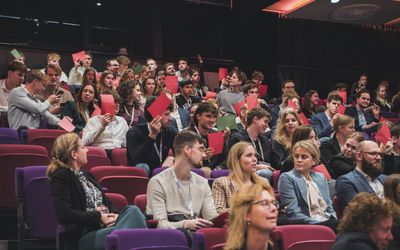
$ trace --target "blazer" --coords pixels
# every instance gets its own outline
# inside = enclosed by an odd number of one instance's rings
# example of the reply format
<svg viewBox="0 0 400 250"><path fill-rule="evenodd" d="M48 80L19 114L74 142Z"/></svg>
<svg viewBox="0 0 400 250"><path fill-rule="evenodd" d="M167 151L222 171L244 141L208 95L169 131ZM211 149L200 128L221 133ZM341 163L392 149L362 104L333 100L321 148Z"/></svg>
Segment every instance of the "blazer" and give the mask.
<svg viewBox="0 0 400 250"><path fill-rule="evenodd" d="M320 147L321 157L322 162L326 165L325 166L329 167L329 163L334 156L340 153L341 153L340 146L336 138L336 134L334 134L333 137L321 143Z"/></svg>
<svg viewBox="0 0 400 250"><path fill-rule="evenodd" d="M330 161L329 166L332 171L333 175L334 174L333 178L335 178L335 179L352 171L355 167L355 163L353 159L350 159L346 157L341 153L332 158Z"/></svg>
<svg viewBox="0 0 400 250"><path fill-rule="evenodd" d="M71 171L65 168L58 168L50 178L50 182L51 194L57 220L60 224L67 225L73 225L77 228L71 231L67 230L65 234L65 243L68 245L73 245L78 244L80 237L90 231L100 229L101 221L101 213L98 211L86 211L86 194L77 176ZM101 187L90 173L84 171L84 176L101 191L103 192ZM110 212L116 213L117 211L103 193L103 203L108 207Z"/></svg>
<svg viewBox="0 0 400 250"><path fill-rule="evenodd" d="M331 249L334 250L377 250L379 249L374 242L368 235L369 234L358 232L344 232L340 234L339 234L336 240Z"/></svg>
<svg viewBox="0 0 400 250"><path fill-rule="evenodd" d="M215 180L212 185L212 194L217 212L218 213L220 214L225 212L229 212L231 205L231 200L234 193L235 192L239 190L239 188L238 184L233 181L229 176L226 176L215 179Z"/></svg>
<svg viewBox="0 0 400 250"><path fill-rule="evenodd" d="M254 145L246 129L244 129L231 135L231 137L229 140L228 144L228 148L230 148L235 144L241 141L243 141L247 142L251 144L255 147L257 160L262 162L269 163L271 162L270 158L271 150L271 144L269 140L266 136L262 135L258 136L258 140L254 142L256 144ZM261 149L259 149L259 145L261 145ZM260 150L262 150L262 154L261 155ZM264 157L261 156L263 155Z"/></svg>
<svg viewBox="0 0 400 250"><path fill-rule="evenodd" d="M271 149L272 147L271 156L271 166L274 168L280 168L280 167L282 163L289 155L289 150L285 148L285 146L281 144L277 141L274 139L273 138Z"/></svg>
<svg viewBox="0 0 400 250"><path fill-rule="evenodd" d="M308 191L307 186L301 174L294 169L292 171L286 172L281 175L279 179L279 183L278 187L280 196L281 203L287 207L286 213L289 219L294 219L301 223L314 224L319 222L313 220L310 216L309 212L309 208L307 195ZM327 206L326 212L335 218L337 218L336 214L333 208L331 199L330 199L328 183L323 174L314 172L311 172L311 177L315 184L317 185L321 195L326 202Z"/></svg>
<svg viewBox="0 0 400 250"><path fill-rule="evenodd" d="M330 122L325 112L320 112L322 113L318 113L312 116L310 120L310 124L317 132L318 139L319 138L326 137L330 137L331 133L333 132L333 128L331 127Z"/></svg>
<svg viewBox="0 0 400 250"><path fill-rule="evenodd" d="M361 175L361 174L356 168L354 170L345 175L339 177L336 182L335 187L335 191L338 201L340 208L342 211L347 205L358 193L363 192L374 193L374 191L368 183L365 177ZM383 184L387 177L386 175L379 175L378 180Z"/></svg>
<svg viewBox="0 0 400 250"><path fill-rule="evenodd" d="M357 107L355 106L349 106L351 107L346 107L345 112L345 114L355 119L355 129L358 131L362 131L368 133L376 132L377 130L377 126L372 127L368 129L361 129L363 128L359 125L359 121ZM375 118L371 110L367 110L369 111L364 112L364 115L366 120L366 124L369 124L375 121L376 122L378 123L379 122L379 118Z"/></svg>

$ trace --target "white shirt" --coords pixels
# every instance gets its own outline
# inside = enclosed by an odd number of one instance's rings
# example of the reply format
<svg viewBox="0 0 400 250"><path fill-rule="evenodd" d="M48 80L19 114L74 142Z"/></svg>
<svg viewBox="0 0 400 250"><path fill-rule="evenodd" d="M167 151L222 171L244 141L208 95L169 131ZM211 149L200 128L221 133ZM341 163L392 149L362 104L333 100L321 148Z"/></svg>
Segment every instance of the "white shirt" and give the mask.
<svg viewBox="0 0 400 250"><path fill-rule="evenodd" d="M356 168L356 169L367 181L370 186L378 196L380 198L384 198L384 188L382 184L377 177L373 181L370 177L357 167Z"/></svg>

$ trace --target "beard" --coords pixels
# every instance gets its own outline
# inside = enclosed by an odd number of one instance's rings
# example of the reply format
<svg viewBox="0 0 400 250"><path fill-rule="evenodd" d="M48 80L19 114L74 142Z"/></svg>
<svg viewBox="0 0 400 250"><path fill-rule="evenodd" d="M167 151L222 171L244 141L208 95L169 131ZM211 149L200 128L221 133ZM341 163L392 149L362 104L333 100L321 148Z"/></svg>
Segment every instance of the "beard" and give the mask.
<svg viewBox="0 0 400 250"><path fill-rule="evenodd" d="M202 159L198 160L200 161L195 161L191 158L189 158L189 161L192 167L196 168L200 168L203 167Z"/></svg>
<svg viewBox="0 0 400 250"><path fill-rule="evenodd" d="M362 161L362 168L363 172L369 176L373 179L377 178L378 176L382 174L383 168L381 164L382 163L371 163L367 161L363 158Z"/></svg>

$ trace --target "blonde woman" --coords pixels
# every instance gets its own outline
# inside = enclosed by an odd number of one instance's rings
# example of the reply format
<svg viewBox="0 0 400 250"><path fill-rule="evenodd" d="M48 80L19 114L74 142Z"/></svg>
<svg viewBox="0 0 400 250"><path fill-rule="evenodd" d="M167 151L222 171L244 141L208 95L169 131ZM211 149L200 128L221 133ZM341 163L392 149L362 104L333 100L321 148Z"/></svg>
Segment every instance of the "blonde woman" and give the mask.
<svg viewBox="0 0 400 250"><path fill-rule="evenodd" d="M119 215L108 199L105 196L101 187L90 173L81 170L80 168L87 163L87 149L77 134L73 133L67 133L58 137L54 143L52 150L52 160L47 170L47 175L50 179L51 193L57 219L60 224L72 225L76 227L65 233L63 245L63 249L104 249L106 235L117 229L130 228L145 228L146 224L144 216L137 207L131 206L126 207Z"/></svg>
<svg viewBox="0 0 400 250"><path fill-rule="evenodd" d="M266 179L258 176L256 173L257 167L257 160L255 148L250 143L244 142L238 142L231 148L228 156L227 163L230 172L229 176L225 177L217 178L212 185L212 193L216 209L219 214L229 211L231 206L231 200L233 193L245 186L249 186L253 184L261 183L267 183Z"/></svg>
<svg viewBox="0 0 400 250"><path fill-rule="evenodd" d="M303 124L298 114L294 109L289 107L281 110L279 119L278 120L275 132L272 143L271 162L271 166L275 168L279 168L284 160L289 156L291 145L292 136L295 130L299 126Z"/></svg>
<svg viewBox="0 0 400 250"><path fill-rule="evenodd" d="M277 225L278 210L278 206L271 187L267 184L263 182L244 187L234 194L232 201L232 205L229 218L230 224L228 230L227 244L224 250L266 250L264 249L273 250L270 240L270 235L271 233Z"/></svg>

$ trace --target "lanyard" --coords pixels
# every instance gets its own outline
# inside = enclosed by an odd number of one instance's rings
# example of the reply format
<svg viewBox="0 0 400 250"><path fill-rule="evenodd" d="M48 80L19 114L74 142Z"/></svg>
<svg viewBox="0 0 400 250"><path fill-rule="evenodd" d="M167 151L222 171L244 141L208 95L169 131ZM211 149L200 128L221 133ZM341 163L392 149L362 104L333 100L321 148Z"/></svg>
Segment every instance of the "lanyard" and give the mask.
<svg viewBox="0 0 400 250"><path fill-rule="evenodd" d="M131 123L130 121L129 126L131 126L133 122L134 118L134 114L135 108L133 105L132 109L131 118ZM124 107L125 111L129 116L129 113L125 105Z"/></svg>
<svg viewBox="0 0 400 250"><path fill-rule="evenodd" d="M260 140L260 139L259 137L257 141L261 152L261 155L258 151L256 145L254 141L249 134L250 141L251 140L257 154L258 155L262 158L262 161L264 161L264 157L263 150Z"/></svg>
<svg viewBox="0 0 400 250"><path fill-rule="evenodd" d="M191 218L193 218L194 214L193 209L192 197L191 190L191 184L192 178L191 180L191 176L189 173L189 193L188 210L189 208ZM177 187L181 194L183 194L183 191L181 190L181 186L178 180L173 167L171 167L173 175L174 178L176 183Z"/></svg>
<svg viewBox="0 0 400 250"><path fill-rule="evenodd" d="M161 133L160 136L160 141L159 148L157 148L157 144L155 140L154 144L154 147L157 154L160 160L160 166L162 163L162 131L159 133Z"/></svg>

